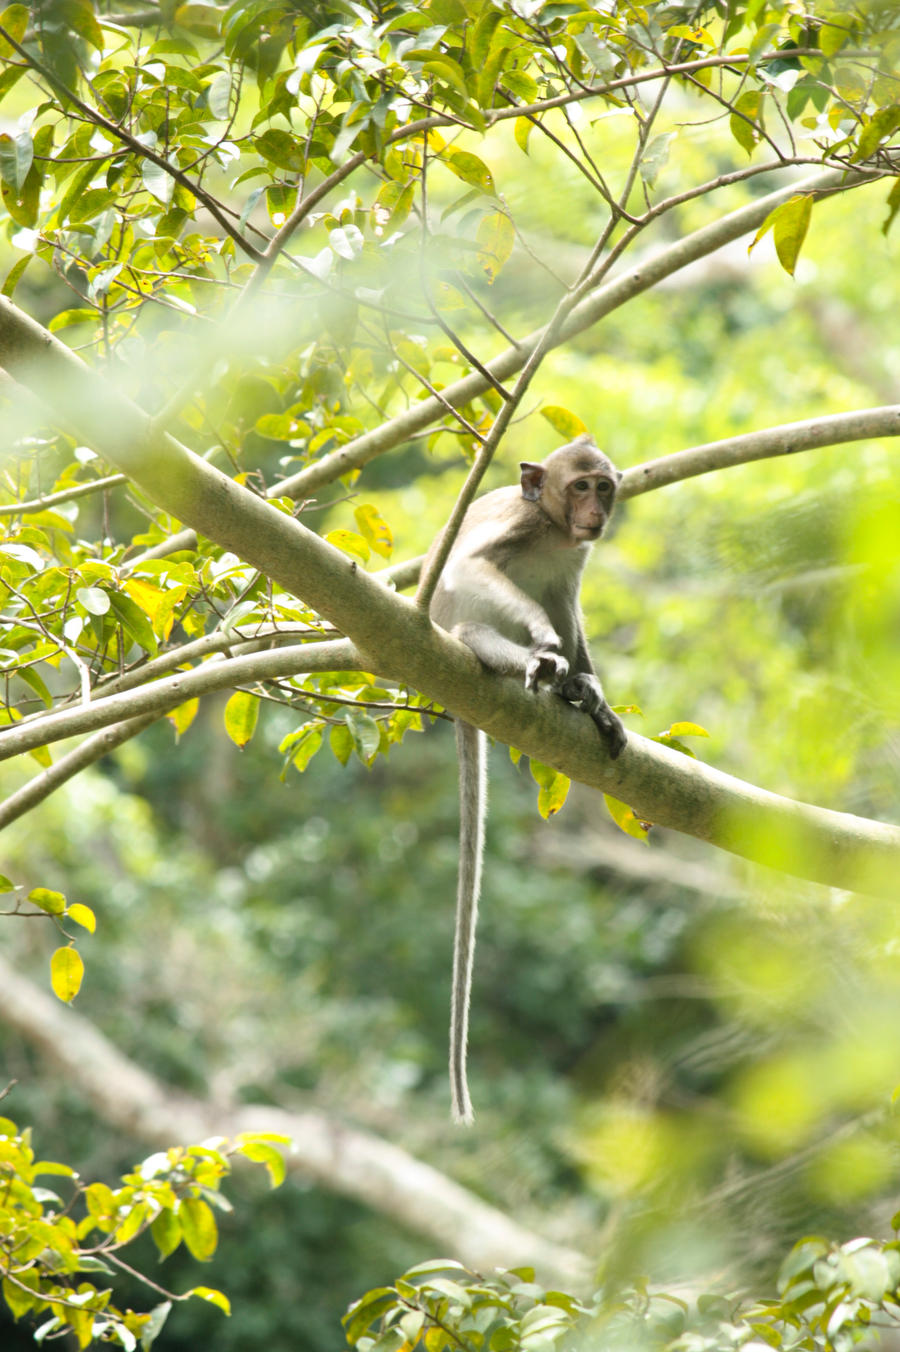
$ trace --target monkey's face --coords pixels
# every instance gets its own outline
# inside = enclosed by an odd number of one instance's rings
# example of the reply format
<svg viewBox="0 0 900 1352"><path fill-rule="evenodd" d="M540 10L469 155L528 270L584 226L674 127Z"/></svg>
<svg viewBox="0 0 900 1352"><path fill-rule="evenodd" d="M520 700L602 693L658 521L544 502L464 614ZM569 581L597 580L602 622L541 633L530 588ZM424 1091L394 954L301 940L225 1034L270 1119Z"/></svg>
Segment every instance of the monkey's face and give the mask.
<svg viewBox="0 0 900 1352"><path fill-rule="evenodd" d="M566 521L570 536L575 542L594 541L600 538L613 510L617 485L614 479L602 473L591 473L572 478L565 486Z"/></svg>

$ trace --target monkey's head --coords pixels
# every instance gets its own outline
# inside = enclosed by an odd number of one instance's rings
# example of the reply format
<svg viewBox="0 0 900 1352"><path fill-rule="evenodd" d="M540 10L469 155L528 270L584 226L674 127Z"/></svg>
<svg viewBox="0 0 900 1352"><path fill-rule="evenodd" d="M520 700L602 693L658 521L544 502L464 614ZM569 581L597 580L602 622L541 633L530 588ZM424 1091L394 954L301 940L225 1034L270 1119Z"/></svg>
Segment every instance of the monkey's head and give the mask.
<svg viewBox="0 0 900 1352"><path fill-rule="evenodd" d="M537 503L563 532L573 546L599 539L612 513L619 484L623 476L604 453L599 450L589 435L585 434L552 452L543 463L520 462L522 495L526 500Z"/></svg>

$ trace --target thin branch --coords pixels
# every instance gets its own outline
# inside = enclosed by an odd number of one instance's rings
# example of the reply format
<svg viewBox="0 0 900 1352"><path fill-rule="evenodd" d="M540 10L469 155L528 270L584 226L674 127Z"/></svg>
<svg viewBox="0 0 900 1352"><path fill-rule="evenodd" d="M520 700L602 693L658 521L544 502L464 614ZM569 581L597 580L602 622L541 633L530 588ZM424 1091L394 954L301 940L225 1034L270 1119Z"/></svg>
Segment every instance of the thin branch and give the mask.
<svg viewBox="0 0 900 1352"><path fill-rule="evenodd" d="M705 225L603 285L576 306L563 326L557 341L566 341L683 268L757 228L774 208L798 193L810 194L830 189L849 189L880 175L832 169L782 187ZM471 373L441 390L441 403L427 398L383 425L361 435L277 484L278 494L299 498L311 496L319 487L366 465L373 459L400 444L442 416L446 402L458 407L482 395L489 386L478 373ZM543 334L539 329L486 364L496 378L504 382L522 368Z"/></svg>
<svg viewBox="0 0 900 1352"><path fill-rule="evenodd" d="M318 671L368 669L353 644L346 640L333 640L320 643L296 644L262 653L248 654L202 664L188 671L147 683L134 690L127 690L92 700L90 704L55 711L15 725L0 734L0 761L72 736L93 732L128 719L165 714L187 700L241 683Z"/></svg>
<svg viewBox="0 0 900 1352"><path fill-rule="evenodd" d="M87 483L79 484L38 499L4 505L0 506L0 518L32 513L38 513L74 499L106 490L128 482L128 477L119 473Z"/></svg>

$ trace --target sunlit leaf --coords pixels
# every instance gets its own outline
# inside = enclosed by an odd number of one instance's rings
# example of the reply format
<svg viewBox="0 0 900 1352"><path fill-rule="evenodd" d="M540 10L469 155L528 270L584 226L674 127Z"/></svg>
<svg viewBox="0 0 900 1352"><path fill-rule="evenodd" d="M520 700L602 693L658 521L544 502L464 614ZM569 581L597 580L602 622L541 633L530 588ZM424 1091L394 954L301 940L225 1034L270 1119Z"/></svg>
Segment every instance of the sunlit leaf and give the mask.
<svg viewBox="0 0 900 1352"><path fill-rule="evenodd" d="M73 903L66 908L66 917L72 920L93 934L96 929L96 918L92 909L83 903Z"/></svg>
<svg viewBox="0 0 900 1352"><path fill-rule="evenodd" d="M71 1002L79 992L84 974L84 963L76 949L70 946L57 949L52 956L50 965L52 989L60 1000L67 1003Z"/></svg>
<svg viewBox="0 0 900 1352"><path fill-rule="evenodd" d="M182 1200L177 1213L181 1228L184 1242L193 1257L199 1261L207 1261L212 1258L218 1244L218 1230L215 1218L211 1208L203 1198L189 1197Z"/></svg>
<svg viewBox="0 0 900 1352"><path fill-rule="evenodd" d="M66 899L62 893L40 887L31 890L27 896L27 900L48 914L53 915L62 915L66 909Z"/></svg>
<svg viewBox="0 0 900 1352"><path fill-rule="evenodd" d="M226 734L241 750L249 743L256 729L260 706L260 697L250 692L239 690L230 696L226 704L223 717Z"/></svg>

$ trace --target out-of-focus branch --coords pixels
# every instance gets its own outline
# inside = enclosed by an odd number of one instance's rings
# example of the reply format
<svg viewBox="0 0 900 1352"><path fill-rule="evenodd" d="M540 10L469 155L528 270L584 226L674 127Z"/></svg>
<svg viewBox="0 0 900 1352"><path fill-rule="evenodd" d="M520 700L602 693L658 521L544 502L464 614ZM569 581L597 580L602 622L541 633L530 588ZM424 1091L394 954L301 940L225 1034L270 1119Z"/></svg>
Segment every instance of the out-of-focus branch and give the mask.
<svg viewBox="0 0 900 1352"><path fill-rule="evenodd" d="M384 1140L313 1110L293 1112L270 1106L242 1105L215 1106L163 1084L121 1053L89 1020L51 997L0 957L0 1017L63 1073L65 1080L86 1097L103 1120L155 1147L198 1142L214 1136L266 1131L290 1136L294 1145L286 1160L289 1170L331 1191L346 1195L385 1215L476 1268L532 1264L559 1283L581 1286L591 1277L592 1265L584 1255L535 1234L429 1165Z"/></svg>

